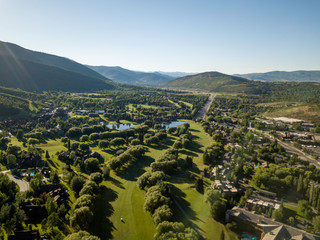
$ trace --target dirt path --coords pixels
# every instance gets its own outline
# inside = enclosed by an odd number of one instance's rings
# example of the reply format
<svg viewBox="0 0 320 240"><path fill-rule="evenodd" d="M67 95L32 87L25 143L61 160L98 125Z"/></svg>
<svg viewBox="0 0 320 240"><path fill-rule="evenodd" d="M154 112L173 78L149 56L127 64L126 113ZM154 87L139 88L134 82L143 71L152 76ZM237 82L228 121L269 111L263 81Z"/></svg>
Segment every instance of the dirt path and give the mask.
<svg viewBox="0 0 320 240"><path fill-rule="evenodd" d="M196 116L196 118L200 118L204 120L205 120L206 113L207 113L210 107L212 102L213 102L215 95L216 94L211 93L207 101L204 105L199 111Z"/></svg>
<svg viewBox="0 0 320 240"><path fill-rule="evenodd" d="M207 240L199 230L198 228L192 221L184 210L178 202L177 200L173 199L174 202L177 206L188 221L189 221L191 225L195 230L202 238L202 239Z"/></svg>

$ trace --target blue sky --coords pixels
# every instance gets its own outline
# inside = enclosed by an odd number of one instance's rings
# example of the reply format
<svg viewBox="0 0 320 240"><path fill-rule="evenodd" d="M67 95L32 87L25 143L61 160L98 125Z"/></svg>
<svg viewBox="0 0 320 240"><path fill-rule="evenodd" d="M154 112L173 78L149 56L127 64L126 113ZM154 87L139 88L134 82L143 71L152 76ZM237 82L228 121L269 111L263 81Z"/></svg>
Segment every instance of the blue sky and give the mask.
<svg viewBox="0 0 320 240"><path fill-rule="evenodd" d="M314 0L197 0L163 0L159 1L147 0L116 0L112 1L64 0L0 0L0 40L15 43L29 49L45 52L67 57L84 64L94 65L121 66L129 69L147 71L178 71L193 72L218 71L231 74L238 73L261 72L276 70L320 70L320 0Z"/></svg>

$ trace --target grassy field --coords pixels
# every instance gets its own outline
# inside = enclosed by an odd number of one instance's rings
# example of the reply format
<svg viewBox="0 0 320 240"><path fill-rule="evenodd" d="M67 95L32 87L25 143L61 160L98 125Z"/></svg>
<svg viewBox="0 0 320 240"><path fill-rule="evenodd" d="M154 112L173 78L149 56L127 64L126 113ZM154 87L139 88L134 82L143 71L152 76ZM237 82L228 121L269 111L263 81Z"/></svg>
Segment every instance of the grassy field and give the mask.
<svg viewBox="0 0 320 240"><path fill-rule="evenodd" d="M315 104L299 104L294 106L288 107L281 107L269 112L264 113L265 116L270 117L287 117L292 118L299 119L311 122L319 121L320 117L320 106Z"/></svg>
<svg viewBox="0 0 320 240"><path fill-rule="evenodd" d="M146 171L150 170L150 164L172 146L177 137L173 136L169 136L165 142L159 145L148 146L147 151L144 157L134 162L126 169L121 173L116 174L111 172L110 178L102 183L101 192L95 201L94 208L94 220L89 230L93 234L98 236L102 239L152 239L157 229L149 212L144 212L143 208L145 192L140 190L136 184L136 179ZM225 239L232 239L222 224L213 220L210 215L210 211L209 207L203 200L203 194L200 193L193 189L193 181L188 180L186 174L168 179L168 181L174 185L175 198L185 210L188 216L207 239L219 239L224 232ZM195 166L191 171L198 175L205 167L202 161L202 155L206 147L212 144L213 140L209 135L205 133L200 125L188 120L190 126L190 130L193 136L193 143L189 149L181 150L180 157L185 158L187 155L192 156ZM49 161L50 166L56 169L59 173L63 172L62 168L65 164L57 159L56 151L66 150L59 138L56 140L49 140L36 146L48 151L51 157ZM107 163L111 158L118 148L109 148L105 150L101 150L95 145L91 145L91 150L99 152ZM188 226L190 222L183 215L178 208L174 208L175 220L183 222ZM22 142L20 142L15 138L10 142L23 148ZM209 186L210 181L205 179L206 185ZM72 195L70 200L75 201L75 197ZM124 223L119 220L124 218Z"/></svg>
<svg viewBox="0 0 320 240"><path fill-rule="evenodd" d="M96 207L95 221L92 225L91 232L98 235L103 239L153 239L156 227L149 212L143 212L144 196L144 191L139 190L136 184L136 179L142 174L149 169L150 164L157 158L161 156L175 141L176 137L170 136L165 143L159 146L153 146L149 147L144 157L131 164L128 169L117 175L112 172L110 181L102 183L104 187L100 198L97 200ZM203 202L203 195L192 188L194 183L187 180L180 181L175 178L168 180L175 186L174 190L177 201L185 208L187 213L190 218L197 226L205 237L209 239L219 239L223 231L226 239L232 239L222 224L215 221L210 217L210 213L209 206ZM186 155L193 156L196 167L192 170L197 174L205 167L202 162L202 155L204 148L212 143L212 139L203 131L201 126L195 123L190 121L191 130L195 141L189 150L183 150L181 157L185 157ZM189 224L188 220L183 216L177 207L175 211L176 220L183 222L187 225ZM119 220L124 218L124 224Z"/></svg>

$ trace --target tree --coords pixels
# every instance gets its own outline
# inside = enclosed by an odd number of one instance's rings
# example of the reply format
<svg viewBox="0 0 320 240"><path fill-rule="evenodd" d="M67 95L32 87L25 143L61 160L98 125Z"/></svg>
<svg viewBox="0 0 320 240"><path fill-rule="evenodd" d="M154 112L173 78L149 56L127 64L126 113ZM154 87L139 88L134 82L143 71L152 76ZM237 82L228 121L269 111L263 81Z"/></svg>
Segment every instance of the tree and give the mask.
<svg viewBox="0 0 320 240"><path fill-rule="evenodd" d="M97 133L93 133L89 135L89 140L94 141L99 139L100 135Z"/></svg>
<svg viewBox="0 0 320 240"><path fill-rule="evenodd" d="M88 151L90 149L89 145L85 143L81 143L80 145L80 149L83 151Z"/></svg>
<svg viewBox="0 0 320 240"><path fill-rule="evenodd" d="M79 226L81 230L82 229L88 229L89 225L91 222L93 218L93 214L89 207L82 207L74 210L70 217L70 224L72 227Z"/></svg>
<svg viewBox="0 0 320 240"><path fill-rule="evenodd" d="M99 172L94 172L96 173L92 173L90 176L90 180L94 182L98 185L103 181L103 177L101 173Z"/></svg>
<svg viewBox="0 0 320 240"><path fill-rule="evenodd" d="M220 191L211 189L210 187L205 193L204 197L204 201L212 206L214 202L220 199L221 195Z"/></svg>
<svg viewBox="0 0 320 240"><path fill-rule="evenodd" d="M303 193L303 189L304 191L303 186L303 178L302 174L300 174L298 179L297 188L297 192L302 193Z"/></svg>
<svg viewBox="0 0 320 240"><path fill-rule="evenodd" d="M80 144L77 142L73 142L70 147L70 149L76 151L79 147Z"/></svg>
<svg viewBox="0 0 320 240"><path fill-rule="evenodd" d="M22 129L19 129L17 132L16 136L18 140L22 140L24 136L24 133Z"/></svg>
<svg viewBox="0 0 320 240"><path fill-rule="evenodd" d="M21 147L14 145L9 145L7 148L7 154L10 154L17 155L18 153L21 149Z"/></svg>
<svg viewBox="0 0 320 240"><path fill-rule="evenodd" d="M155 237L156 240L173 239L178 239L177 235L178 233L182 233L184 231L185 227L182 222L171 222L166 221L162 222L157 225Z"/></svg>
<svg viewBox="0 0 320 240"><path fill-rule="evenodd" d="M80 232L73 233L69 235L64 239L67 240L99 240L101 239L97 237L89 234L88 232L84 231L78 231Z"/></svg>
<svg viewBox="0 0 320 240"><path fill-rule="evenodd" d="M46 159L49 159L50 157L48 150L46 150L46 154L45 155Z"/></svg>
<svg viewBox="0 0 320 240"><path fill-rule="evenodd" d="M60 181L58 174L55 172L51 171L50 178L51 182L55 184L58 184Z"/></svg>
<svg viewBox="0 0 320 240"><path fill-rule="evenodd" d="M92 195L92 196L97 193L98 193L99 189L98 185L94 182L90 180L86 182L81 190L79 194L81 196L87 194Z"/></svg>
<svg viewBox="0 0 320 240"><path fill-rule="evenodd" d="M313 219L312 223L313 221L313 224L314 228L316 232L320 232L320 216L315 216Z"/></svg>
<svg viewBox="0 0 320 240"><path fill-rule="evenodd" d="M48 217L46 223L47 227L50 227L51 229L52 230L56 225L57 227L57 225L59 221L59 217L57 213L56 212L52 212Z"/></svg>
<svg viewBox="0 0 320 240"><path fill-rule="evenodd" d="M89 158L84 161L84 164L86 171L90 173L100 171L99 164L99 163L98 159L94 158Z"/></svg>
<svg viewBox="0 0 320 240"><path fill-rule="evenodd" d="M104 163L103 167L102 172L104 179L108 178L110 174L110 168L106 165Z"/></svg>
<svg viewBox="0 0 320 240"><path fill-rule="evenodd" d="M42 185L42 180L39 179L34 177L34 178L31 179L30 184L30 188L31 188L35 191L39 190Z"/></svg>
<svg viewBox="0 0 320 240"><path fill-rule="evenodd" d="M79 208L87 206L87 207L91 208L91 207L93 203L93 196L92 196L88 194L85 194L81 196L76 200L74 207L75 205L75 208Z"/></svg>
<svg viewBox="0 0 320 240"><path fill-rule="evenodd" d="M225 202L221 200L218 200L214 202L211 207L211 214L214 219L219 220L219 219L223 219L226 209L226 206Z"/></svg>
<svg viewBox="0 0 320 240"><path fill-rule="evenodd" d="M15 211L13 218L14 223L14 227L19 230L22 230L23 228L23 221L24 223L27 219L27 217L25 213L22 209L18 208L16 208Z"/></svg>
<svg viewBox="0 0 320 240"><path fill-rule="evenodd" d="M166 205L164 205L156 209L152 217L156 225L164 221L170 221L173 215L172 210Z"/></svg>
<svg viewBox="0 0 320 240"><path fill-rule="evenodd" d="M17 159L15 155L11 154L10 153L7 157L7 163L9 167L10 168L14 168L16 165L16 159Z"/></svg>
<svg viewBox="0 0 320 240"><path fill-rule="evenodd" d="M312 215L312 213L311 206L310 206L308 201L306 200L301 200L299 201L298 202L298 210L301 214L303 216L307 219L311 219Z"/></svg>
<svg viewBox="0 0 320 240"><path fill-rule="evenodd" d="M131 145L139 145L140 144L140 140L138 139L134 139L131 141Z"/></svg>
<svg viewBox="0 0 320 240"><path fill-rule="evenodd" d="M58 207L57 204L54 199L49 196L46 201L45 206L48 213L48 215L49 215L57 211Z"/></svg>
<svg viewBox="0 0 320 240"><path fill-rule="evenodd" d="M191 169L193 166L193 158L189 156L188 155L185 159L185 166L187 169Z"/></svg>
<svg viewBox="0 0 320 240"><path fill-rule="evenodd" d="M98 144L98 145L100 149L104 149L108 147L109 146L109 142L105 140L100 140Z"/></svg>
<svg viewBox="0 0 320 240"><path fill-rule="evenodd" d="M39 140L35 138L29 138L28 140L28 144L33 146L39 143Z"/></svg>
<svg viewBox="0 0 320 240"><path fill-rule="evenodd" d="M272 218L276 220L277 221L283 221L284 215L284 208L282 203L279 208L280 209L275 209L272 214Z"/></svg>
<svg viewBox="0 0 320 240"><path fill-rule="evenodd" d="M196 180L195 187L197 191L202 193L203 191L203 185L204 187L203 183L203 179L201 178L197 178Z"/></svg>
<svg viewBox="0 0 320 240"><path fill-rule="evenodd" d="M82 135L80 138L81 143L82 142L86 142L89 141L89 136L87 135Z"/></svg>
<svg viewBox="0 0 320 240"><path fill-rule="evenodd" d="M290 216L292 217L289 217L287 223L290 225L294 226L295 222L295 221L294 217Z"/></svg>
<svg viewBox="0 0 320 240"><path fill-rule="evenodd" d="M153 214L155 210L159 207L163 205L168 205L170 201L170 199L162 194L161 189L162 188L158 185L157 185L148 189L148 190L145 196L145 202L143 207L145 211L148 211L152 213L150 214Z"/></svg>
<svg viewBox="0 0 320 240"><path fill-rule="evenodd" d="M74 191L78 194L81 190L85 182L86 181L82 178L84 177L78 176L74 176L71 181L70 184L71 189Z"/></svg>

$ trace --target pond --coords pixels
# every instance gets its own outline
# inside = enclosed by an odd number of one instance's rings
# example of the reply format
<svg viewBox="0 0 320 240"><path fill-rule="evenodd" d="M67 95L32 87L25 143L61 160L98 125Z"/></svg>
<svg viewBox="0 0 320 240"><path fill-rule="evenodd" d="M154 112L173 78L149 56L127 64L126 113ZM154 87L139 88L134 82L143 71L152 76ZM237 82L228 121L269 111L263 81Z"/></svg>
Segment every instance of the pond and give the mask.
<svg viewBox="0 0 320 240"><path fill-rule="evenodd" d="M131 127L138 126L141 124L132 124L128 123L130 124L107 124L106 126L111 129L120 130L125 130Z"/></svg>
<svg viewBox="0 0 320 240"><path fill-rule="evenodd" d="M161 125L165 127L165 129L167 129L171 127L176 127L185 123L188 123L184 121L174 121L170 123L164 123Z"/></svg>
<svg viewBox="0 0 320 240"><path fill-rule="evenodd" d="M128 123L130 124L107 124L106 126L111 129L120 130L125 130L131 127L139 126L141 124L134 124ZM170 123L163 123L162 126L166 129L170 128L171 127L176 127L187 122L183 121L174 121Z"/></svg>

